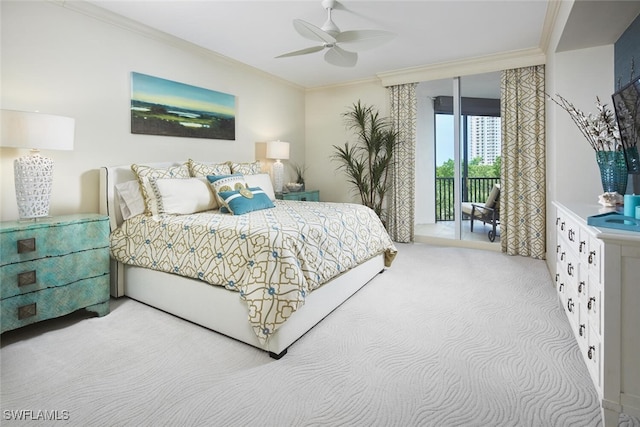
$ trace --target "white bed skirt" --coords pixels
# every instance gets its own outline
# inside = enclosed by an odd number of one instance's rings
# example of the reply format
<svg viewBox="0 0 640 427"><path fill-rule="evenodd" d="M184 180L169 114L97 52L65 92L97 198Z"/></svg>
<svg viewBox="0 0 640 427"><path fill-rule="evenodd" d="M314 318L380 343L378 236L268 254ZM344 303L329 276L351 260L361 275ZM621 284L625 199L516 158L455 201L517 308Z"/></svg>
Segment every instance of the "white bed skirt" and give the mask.
<svg viewBox="0 0 640 427"><path fill-rule="evenodd" d="M291 316L274 334L265 345L260 343L248 320L248 308L237 292L230 291L223 287L210 285L204 282L158 271L132 266L124 266L125 295L131 298L195 323L268 352L275 358L281 357L287 348L384 269L384 255L381 254L335 278L311 293L306 300L305 305Z"/></svg>

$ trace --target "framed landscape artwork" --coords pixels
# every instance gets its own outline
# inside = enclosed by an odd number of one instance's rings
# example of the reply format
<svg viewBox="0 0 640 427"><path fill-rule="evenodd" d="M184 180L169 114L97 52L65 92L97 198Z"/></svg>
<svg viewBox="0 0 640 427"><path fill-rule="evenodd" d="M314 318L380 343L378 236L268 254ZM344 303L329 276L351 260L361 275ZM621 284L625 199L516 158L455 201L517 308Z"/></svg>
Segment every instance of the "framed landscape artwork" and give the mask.
<svg viewBox="0 0 640 427"><path fill-rule="evenodd" d="M131 133L183 137L231 140L235 140L235 96L143 74L132 72L131 79Z"/></svg>

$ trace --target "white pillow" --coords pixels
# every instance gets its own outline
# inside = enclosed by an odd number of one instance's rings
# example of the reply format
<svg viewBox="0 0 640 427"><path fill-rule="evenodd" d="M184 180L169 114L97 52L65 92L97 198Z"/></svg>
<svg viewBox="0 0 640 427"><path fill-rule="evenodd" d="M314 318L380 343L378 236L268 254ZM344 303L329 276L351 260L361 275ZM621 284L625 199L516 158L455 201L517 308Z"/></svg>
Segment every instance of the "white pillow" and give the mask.
<svg viewBox="0 0 640 427"><path fill-rule="evenodd" d="M180 165L167 168L160 168L160 169L145 165L132 164L131 168L139 182L141 191L145 204L145 215L157 215L158 213L157 201L155 199L155 194L152 188L149 180L152 178L157 179L172 178L170 179L189 178L190 176L189 169L186 163Z"/></svg>
<svg viewBox="0 0 640 427"><path fill-rule="evenodd" d="M262 174L244 175L244 178L249 187L260 187L269 197L271 201L276 200L275 194L269 174L261 173Z"/></svg>
<svg viewBox="0 0 640 427"><path fill-rule="evenodd" d="M182 178L178 179L166 178L150 179L150 180L157 198L158 206L158 212L161 214L188 214L216 209L218 208L218 204L206 178Z"/></svg>
<svg viewBox="0 0 640 427"><path fill-rule="evenodd" d="M134 216L141 214L145 212L145 205L138 181L133 180L122 183L116 185L116 193L118 198L123 219L126 220Z"/></svg>

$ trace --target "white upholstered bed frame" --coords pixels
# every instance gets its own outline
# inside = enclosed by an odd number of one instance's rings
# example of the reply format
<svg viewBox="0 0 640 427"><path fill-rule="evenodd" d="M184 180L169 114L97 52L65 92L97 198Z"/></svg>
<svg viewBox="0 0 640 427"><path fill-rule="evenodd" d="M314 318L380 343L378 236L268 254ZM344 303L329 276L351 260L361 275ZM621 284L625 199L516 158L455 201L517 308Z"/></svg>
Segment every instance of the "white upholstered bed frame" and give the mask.
<svg viewBox="0 0 640 427"><path fill-rule="evenodd" d="M289 346L297 340L384 269L384 255L381 254L373 258L333 279L310 294L303 307L294 313L291 318L276 331L266 344L261 344L249 323L247 305L240 298L238 293L197 280L149 269L127 265L111 259L111 296L116 297L126 296L266 351L274 358L278 359L286 353ZM109 216L111 231L119 226L123 220L115 190L117 184L136 179L129 165L112 167L104 167L100 169L100 212ZM152 167L163 168L178 165L185 162L168 162L164 163L146 163Z"/></svg>

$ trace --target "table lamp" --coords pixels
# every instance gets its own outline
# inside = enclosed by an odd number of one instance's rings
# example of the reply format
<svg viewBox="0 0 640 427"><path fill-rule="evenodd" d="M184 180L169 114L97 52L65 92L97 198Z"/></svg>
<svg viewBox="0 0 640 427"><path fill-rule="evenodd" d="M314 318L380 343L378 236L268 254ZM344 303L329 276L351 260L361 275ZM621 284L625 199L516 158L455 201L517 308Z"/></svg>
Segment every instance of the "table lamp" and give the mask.
<svg viewBox="0 0 640 427"><path fill-rule="evenodd" d="M266 158L276 160L272 166L272 170L274 182L274 193L282 193L283 189L283 179L284 167L281 161L289 159L289 143L278 140L276 141L267 141Z"/></svg>
<svg viewBox="0 0 640 427"><path fill-rule="evenodd" d="M14 160L14 167L15 187L19 219L35 219L48 216L52 186L53 160L40 155L39 150L73 150L75 121L71 118L46 114L9 110L0 110L0 147L29 148L31 153Z"/></svg>

